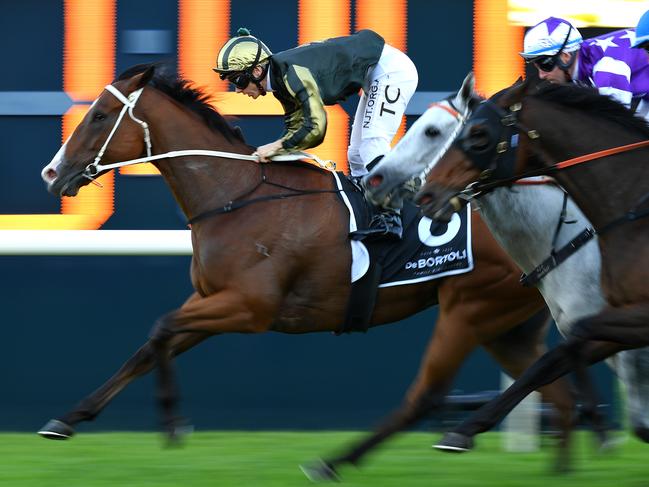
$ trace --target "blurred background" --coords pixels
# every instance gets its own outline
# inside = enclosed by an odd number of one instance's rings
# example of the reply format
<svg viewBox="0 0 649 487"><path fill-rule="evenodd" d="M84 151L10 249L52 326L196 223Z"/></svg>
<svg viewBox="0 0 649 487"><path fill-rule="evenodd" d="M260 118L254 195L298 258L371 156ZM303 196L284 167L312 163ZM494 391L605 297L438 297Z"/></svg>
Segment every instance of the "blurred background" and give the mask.
<svg viewBox="0 0 649 487"><path fill-rule="evenodd" d="M256 102L234 94L211 70L220 45L244 25L276 52L304 42L351 33L361 28L372 28L410 55L419 70L419 88L409 107L402 131L431 103L458 89L468 71L475 70L479 90L488 95L512 83L525 69L518 55L525 28L550 15L571 18L587 38L613 28L633 26L648 6L642 1L605 1L595 2L498 0L279 0L219 0L23 0L2 2L0 57L0 236L7 230L185 230L186 223L160 176L148 165L127 168L102 177L103 188L86 186L77 198L60 200L47 194L39 175L106 84L132 64L165 60L176 72L212 93L217 108L241 127L249 144L260 145L273 140L282 130L279 105L270 96ZM191 292L188 255L172 256L48 255L46 235L42 255L22 255L13 248L0 255L3 349L0 355L0 431L35 431L45 420L64 412L108 378L143 342L157 317L180 305ZM437 316L434 308L408 320L359 335L251 336L217 336L179 359L182 409L199 429L361 429L374 425L385 413L398 405L415 373ZM128 387L87 430L156 429L153 380L147 376ZM472 394L500 388L500 371L481 350L468 360L455 382L454 394ZM344 171L347 139L357 99L351 99L342 106L329 108L330 126L325 144L313 151L321 157L334 159ZM603 402L615 411L615 387L608 369L597 367L597 379Z"/></svg>

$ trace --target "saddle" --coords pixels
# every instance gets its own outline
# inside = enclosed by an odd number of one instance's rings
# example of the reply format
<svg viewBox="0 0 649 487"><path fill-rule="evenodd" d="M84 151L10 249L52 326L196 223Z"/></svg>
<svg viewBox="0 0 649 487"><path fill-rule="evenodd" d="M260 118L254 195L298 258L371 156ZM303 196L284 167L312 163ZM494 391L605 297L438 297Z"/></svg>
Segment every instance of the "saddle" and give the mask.
<svg viewBox="0 0 649 487"><path fill-rule="evenodd" d="M352 248L359 245L365 248L365 252L352 252L355 260L365 258L370 261L365 263L354 262L354 266L367 270L353 281L345 321L337 333L367 330L370 324L379 288L417 283L439 278L443 276L468 272L473 269L473 259L470 241L470 206L456 213L449 223L434 222L420 213L419 209L411 201L405 200L401 212L404 230L402 240L384 239L375 239L351 242ZM366 200L358 179L346 176L341 173L333 173L341 190L338 194L350 211L350 242L355 236L355 230L367 228L376 212L375 207Z"/></svg>

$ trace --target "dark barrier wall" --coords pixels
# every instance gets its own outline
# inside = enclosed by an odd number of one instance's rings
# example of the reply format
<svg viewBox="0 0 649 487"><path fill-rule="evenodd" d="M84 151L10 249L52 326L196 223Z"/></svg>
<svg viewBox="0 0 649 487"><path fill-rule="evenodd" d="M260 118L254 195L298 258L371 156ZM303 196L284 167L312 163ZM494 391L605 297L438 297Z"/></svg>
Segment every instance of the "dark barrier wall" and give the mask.
<svg viewBox="0 0 649 487"><path fill-rule="evenodd" d="M108 378L145 340L156 318L181 304L190 293L189 257L0 257L3 344L0 356L0 430L35 430L48 418L62 413ZM435 309L408 320L360 335L338 337L327 334L303 336L216 336L179 359L183 411L201 428L364 428L376 423L381 416L399 403L417 368L434 323ZM0 18L2 70L0 92L62 92L63 2L25 0L5 3ZM408 8L408 50L419 70L419 91L452 91L459 85L472 63L472 6L470 1L438 2L411 0ZM38 173L61 146L60 116L0 116L0 213L58 213L59 201L46 193ZM185 222L160 177L128 177L116 175L115 212L104 229L183 229ZM117 22L117 73L136 63L173 58L173 54L144 55L124 52L123 30L148 29L169 31L174 45L177 34L177 5L173 0L118 1ZM277 51L291 47L297 43L297 2L282 2L282 8L270 8L267 0L232 1L231 26L246 25ZM149 429L156 426L153 381L147 376L123 391L90 429ZM481 350L469 359L456 381L457 391L475 392L499 387L499 371ZM263 144L281 131L281 120L271 117L241 117L239 122L251 144Z"/></svg>

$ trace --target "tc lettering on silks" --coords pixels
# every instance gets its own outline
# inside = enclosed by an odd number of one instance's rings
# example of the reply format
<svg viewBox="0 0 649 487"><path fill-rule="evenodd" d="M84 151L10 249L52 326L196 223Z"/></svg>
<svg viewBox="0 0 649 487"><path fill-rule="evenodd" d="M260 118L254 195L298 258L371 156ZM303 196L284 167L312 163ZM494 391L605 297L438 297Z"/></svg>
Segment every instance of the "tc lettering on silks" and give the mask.
<svg viewBox="0 0 649 487"><path fill-rule="evenodd" d="M400 88L397 88L396 96L394 98L390 98L389 91L390 86L386 84L385 91L385 97L386 101L390 104L394 104L399 98L400 94ZM384 112L390 113L390 114L394 115L395 113L396 112L385 107L385 102L381 102L381 109L379 115L380 116L382 116Z"/></svg>

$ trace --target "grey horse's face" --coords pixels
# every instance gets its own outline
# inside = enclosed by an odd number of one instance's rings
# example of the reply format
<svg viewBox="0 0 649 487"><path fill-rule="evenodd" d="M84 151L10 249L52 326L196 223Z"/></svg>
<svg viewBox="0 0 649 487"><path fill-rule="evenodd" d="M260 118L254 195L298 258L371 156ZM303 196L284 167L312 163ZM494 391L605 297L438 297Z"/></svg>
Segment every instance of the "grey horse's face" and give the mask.
<svg viewBox="0 0 649 487"><path fill-rule="evenodd" d="M375 204L386 206L399 190L400 186L411 179L427 172L446 151L461 128L472 101L474 80L471 72L464 81L462 87L455 97L432 104L411 127L399 142L362 181L367 199Z"/></svg>

